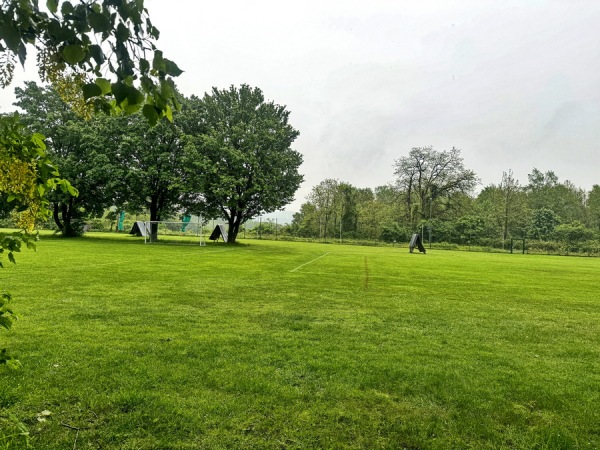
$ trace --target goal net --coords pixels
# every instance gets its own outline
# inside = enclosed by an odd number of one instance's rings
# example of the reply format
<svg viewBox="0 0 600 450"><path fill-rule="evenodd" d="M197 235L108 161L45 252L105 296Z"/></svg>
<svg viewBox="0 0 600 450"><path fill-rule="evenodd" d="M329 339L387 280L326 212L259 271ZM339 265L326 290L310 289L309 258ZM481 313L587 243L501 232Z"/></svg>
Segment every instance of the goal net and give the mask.
<svg viewBox="0 0 600 450"><path fill-rule="evenodd" d="M202 221L193 222L147 221L143 223L145 229L143 233L145 243L163 243L197 245L203 246L206 245L204 237L204 229Z"/></svg>

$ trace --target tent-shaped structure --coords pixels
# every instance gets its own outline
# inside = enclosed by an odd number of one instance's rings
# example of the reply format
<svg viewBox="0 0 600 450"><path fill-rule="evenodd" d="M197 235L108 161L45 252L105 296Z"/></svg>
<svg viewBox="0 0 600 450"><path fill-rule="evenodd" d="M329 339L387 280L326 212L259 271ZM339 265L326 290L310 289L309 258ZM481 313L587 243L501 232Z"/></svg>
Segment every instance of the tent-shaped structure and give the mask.
<svg viewBox="0 0 600 450"><path fill-rule="evenodd" d="M133 226L129 234L146 237L148 233L148 230L146 226L146 223L142 221L136 221Z"/></svg>
<svg viewBox="0 0 600 450"><path fill-rule="evenodd" d="M215 227L209 238L211 240L215 241L219 239L219 237L222 237L224 242L227 242L228 238L227 232L224 225L220 224Z"/></svg>
<svg viewBox="0 0 600 450"><path fill-rule="evenodd" d="M426 251L423 245L421 240L420 235L416 233L412 235L409 245L409 249L410 253L413 253L414 248L417 247L419 251L425 254L426 254Z"/></svg>

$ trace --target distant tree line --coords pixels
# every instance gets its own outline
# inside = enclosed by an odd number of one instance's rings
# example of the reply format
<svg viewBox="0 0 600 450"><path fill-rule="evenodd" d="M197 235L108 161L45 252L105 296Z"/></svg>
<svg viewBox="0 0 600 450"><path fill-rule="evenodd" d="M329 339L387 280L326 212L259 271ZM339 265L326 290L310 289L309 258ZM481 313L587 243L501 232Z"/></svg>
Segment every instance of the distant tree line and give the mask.
<svg viewBox="0 0 600 450"><path fill-rule="evenodd" d="M78 197L57 190L48 194L54 222L64 236L76 236L82 234L85 222L103 215L111 207L134 213L148 212L151 221L168 220L190 214L200 214L206 219L223 218L229 223L229 242L234 242L242 225L253 217L280 209L291 201L303 178L298 171L303 157L290 147L299 133L289 123L289 112L282 106L266 101L260 89L244 85L223 90L215 89L201 98L194 96L187 98L177 94L181 109L173 112L173 121L161 120L153 126L141 112L134 114L94 115L87 120L65 103L53 88L29 82L22 88L16 88L16 104L23 113L21 119L29 128L46 136L48 156L60 169L61 174L78 190ZM8 197L0 195L0 217L10 215L13 207Z"/></svg>
<svg viewBox="0 0 600 450"><path fill-rule="evenodd" d="M459 150L437 151L430 147L413 149L394 163L395 182L373 188L360 188L339 180L327 179L314 186L290 225L284 231L295 236L327 241L340 239L371 240L407 243L412 233L422 233L424 242L436 244L473 245L494 248L508 248L511 239L526 239L527 247L540 252L569 252L598 253L600 245L600 186L595 184L589 192L578 188L570 181L561 181L553 171L542 172L535 167L528 176L528 183L522 186L510 170L503 173L499 183L486 186L476 195L475 189L479 182L475 173L465 168Z"/></svg>

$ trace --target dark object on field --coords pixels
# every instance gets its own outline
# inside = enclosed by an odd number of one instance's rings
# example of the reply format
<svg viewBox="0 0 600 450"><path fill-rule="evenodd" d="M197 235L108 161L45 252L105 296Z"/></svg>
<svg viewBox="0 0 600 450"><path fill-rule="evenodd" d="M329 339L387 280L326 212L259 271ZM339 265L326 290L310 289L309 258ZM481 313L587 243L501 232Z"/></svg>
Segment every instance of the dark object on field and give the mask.
<svg viewBox="0 0 600 450"><path fill-rule="evenodd" d="M137 221L135 222L134 222L133 226L129 234L135 235L138 236L146 236L148 232L146 225L146 223L142 221Z"/></svg>
<svg viewBox="0 0 600 450"><path fill-rule="evenodd" d="M414 247L418 247L419 252L426 254L426 251L423 245L421 240L420 235L416 233L412 235L409 245L409 249L410 253L413 253Z"/></svg>
<svg viewBox="0 0 600 450"><path fill-rule="evenodd" d="M217 225L211 234L209 238L211 240L215 241L219 239L219 237L222 237L224 242L227 242L228 238L227 231L226 232L225 226L220 224L221 225Z"/></svg>

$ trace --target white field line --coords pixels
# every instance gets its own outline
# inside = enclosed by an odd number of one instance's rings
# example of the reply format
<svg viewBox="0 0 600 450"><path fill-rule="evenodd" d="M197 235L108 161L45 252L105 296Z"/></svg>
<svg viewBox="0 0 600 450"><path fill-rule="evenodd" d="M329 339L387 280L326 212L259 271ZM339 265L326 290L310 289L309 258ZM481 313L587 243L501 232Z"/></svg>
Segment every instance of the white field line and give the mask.
<svg viewBox="0 0 600 450"><path fill-rule="evenodd" d="M332 252L328 252L308 262L301 265L290 271L290 272L294 272L301 268L318 260L322 258L331 253Z"/></svg>

